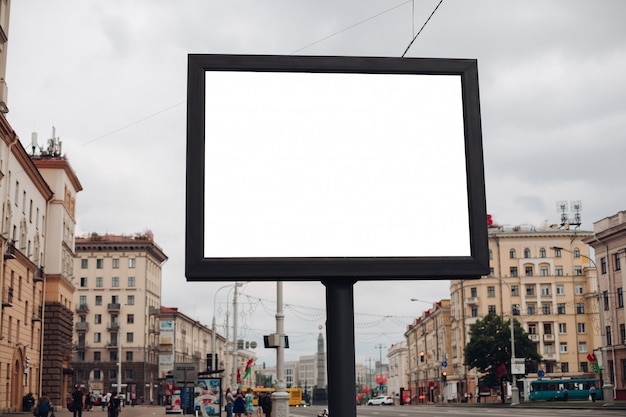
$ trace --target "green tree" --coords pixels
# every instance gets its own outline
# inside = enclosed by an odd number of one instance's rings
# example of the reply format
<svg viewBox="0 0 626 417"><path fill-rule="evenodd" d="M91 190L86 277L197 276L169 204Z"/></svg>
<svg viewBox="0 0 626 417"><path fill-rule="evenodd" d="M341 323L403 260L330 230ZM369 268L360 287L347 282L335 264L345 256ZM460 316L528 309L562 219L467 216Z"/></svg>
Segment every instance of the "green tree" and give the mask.
<svg viewBox="0 0 626 417"><path fill-rule="evenodd" d="M470 341L464 348L465 358L465 364L471 368L475 368L480 372L485 374L483 380L490 387L495 387L501 384L503 379L511 376L511 343L510 320L503 321L501 317L495 314L489 314L484 319L476 321L469 329ZM515 358L525 358L527 373L536 367L541 357L536 351L536 347L518 321L514 319ZM506 375L498 377L498 369L503 363L506 368Z"/></svg>

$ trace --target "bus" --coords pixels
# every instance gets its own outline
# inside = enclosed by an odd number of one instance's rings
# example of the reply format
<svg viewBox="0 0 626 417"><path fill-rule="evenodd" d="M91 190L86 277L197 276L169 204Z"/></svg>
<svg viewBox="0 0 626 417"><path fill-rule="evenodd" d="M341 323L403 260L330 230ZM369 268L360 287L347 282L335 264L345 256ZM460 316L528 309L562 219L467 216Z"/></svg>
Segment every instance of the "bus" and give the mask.
<svg viewBox="0 0 626 417"><path fill-rule="evenodd" d="M564 400L564 389L567 388L568 392L568 399L575 400L587 400L589 397L589 389L593 384L596 388L596 399L602 400L602 392L600 379L588 378L573 378L569 379L541 379L535 380L530 383L530 401L541 401Z"/></svg>
<svg viewBox="0 0 626 417"><path fill-rule="evenodd" d="M286 392L289 393L289 406L302 406L302 388L286 388ZM257 387L252 389L255 394L267 393L271 393L276 390L273 388L269 388ZM256 397L252 403L256 406L258 403Z"/></svg>

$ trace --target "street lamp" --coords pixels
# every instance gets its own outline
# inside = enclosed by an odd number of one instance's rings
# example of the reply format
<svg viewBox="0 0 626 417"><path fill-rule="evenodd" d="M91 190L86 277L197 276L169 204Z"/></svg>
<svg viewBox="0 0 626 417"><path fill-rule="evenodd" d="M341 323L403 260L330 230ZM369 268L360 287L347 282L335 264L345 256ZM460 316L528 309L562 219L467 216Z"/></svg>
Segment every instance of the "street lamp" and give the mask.
<svg viewBox="0 0 626 417"><path fill-rule="evenodd" d="M600 320L600 324L602 360L602 367L604 371L603 385L602 388L605 405L609 405L613 404L613 390L614 388L609 378L608 371L608 367L606 351L606 342L605 337L606 337L603 308L600 304L600 287L599 280L597 276L597 266L594 260L583 254L579 254L579 256L589 261L593 266L596 271L596 281L598 301L598 305ZM573 254L575 253L571 250L556 246L552 246L550 249L557 251L564 251Z"/></svg>
<svg viewBox="0 0 626 417"><path fill-rule="evenodd" d="M212 356L211 371L215 372L217 365L216 342L216 297L220 290L231 287L236 286L240 286L244 283L234 283L236 284L231 284L223 286L217 289L214 295L214 307L212 323Z"/></svg>

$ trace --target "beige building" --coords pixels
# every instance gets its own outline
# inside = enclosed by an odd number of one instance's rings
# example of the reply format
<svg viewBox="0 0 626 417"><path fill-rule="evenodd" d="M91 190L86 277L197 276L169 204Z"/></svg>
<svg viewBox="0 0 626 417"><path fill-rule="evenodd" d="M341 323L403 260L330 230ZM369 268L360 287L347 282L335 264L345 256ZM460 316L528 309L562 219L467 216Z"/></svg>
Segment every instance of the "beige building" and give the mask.
<svg viewBox="0 0 626 417"><path fill-rule="evenodd" d="M404 390L409 390L408 380L407 376L408 372L408 349L406 340L391 345L387 352L388 364L387 391L388 395L393 396L395 405L400 404L401 394Z"/></svg>
<svg viewBox="0 0 626 417"><path fill-rule="evenodd" d="M122 391L132 398L133 394L139 400L155 402L158 389L159 371L159 318L161 310L161 268L167 257L163 251L155 242L150 231L131 236L119 235L100 235L93 233L88 236L76 238L76 259L74 265L74 283L76 290L74 295L75 317L74 333L75 349L72 364L75 371L75 382L95 393L103 393L118 390L118 380L122 385Z"/></svg>
<svg viewBox="0 0 626 417"><path fill-rule="evenodd" d="M596 263L599 267L599 289L601 310L602 346L603 367L606 371L605 376L614 388L615 398L622 401L626 400L626 312L624 306L624 287L626 287L626 274L622 273L621 265L626 255L626 211L622 211L614 215L595 222L593 235L584 239L585 242L594 248ZM569 245L564 247L570 249Z"/></svg>
<svg viewBox="0 0 626 417"><path fill-rule="evenodd" d="M407 384L405 388L411 391L411 404L420 404L436 402L449 399L456 394L454 381L459 379L459 375L451 375L449 361L452 345L451 318L451 302L448 298L434 303L432 308L424 311L421 316L409 325L405 335L407 346L408 359L407 368ZM444 379L444 372L448 373Z"/></svg>
<svg viewBox="0 0 626 417"><path fill-rule="evenodd" d="M491 274L478 280L451 280L451 320L452 344L450 354L448 383L456 381L456 391L461 395L469 394L476 395L477 372L464 366L464 347L468 342L469 329L472 324L490 314L497 314L510 321L511 313L529 335L544 360L539 366L549 378L558 376L593 375L586 356L601 346L597 296L596 271L589 259L589 248L583 241L592 233L576 230L539 230L529 226L515 227L494 227L489 229L489 250ZM567 252L557 248L568 248Z"/></svg>

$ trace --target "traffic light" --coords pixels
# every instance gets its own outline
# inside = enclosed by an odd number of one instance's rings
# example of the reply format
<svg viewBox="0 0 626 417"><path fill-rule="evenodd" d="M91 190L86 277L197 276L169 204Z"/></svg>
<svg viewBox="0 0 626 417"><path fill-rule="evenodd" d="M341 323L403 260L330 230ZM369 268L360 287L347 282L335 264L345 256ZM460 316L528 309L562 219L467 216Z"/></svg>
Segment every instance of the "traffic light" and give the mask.
<svg viewBox="0 0 626 417"><path fill-rule="evenodd" d="M419 354L420 358L420 362L424 362L425 360L425 355L423 351L422 350Z"/></svg>
<svg viewBox="0 0 626 417"><path fill-rule="evenodd" d="M442 383L446 383L447 375L447 371L442 371L441 375L442 377Z"/></svg>
<svg viewBox="0 0 626 417"><path fill-rule="evenodd" d="M492 226L493 225L493 221L492 216L491 214L487 214L487 224L488 226Z"/></svg>

